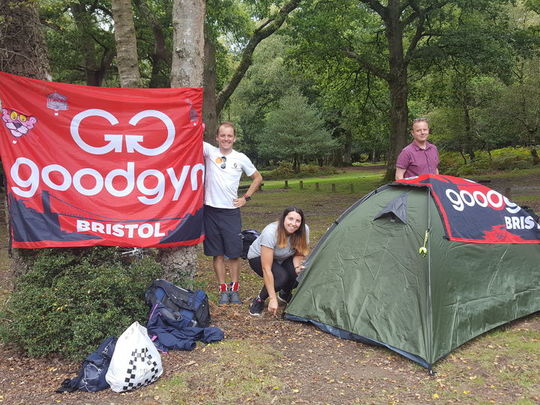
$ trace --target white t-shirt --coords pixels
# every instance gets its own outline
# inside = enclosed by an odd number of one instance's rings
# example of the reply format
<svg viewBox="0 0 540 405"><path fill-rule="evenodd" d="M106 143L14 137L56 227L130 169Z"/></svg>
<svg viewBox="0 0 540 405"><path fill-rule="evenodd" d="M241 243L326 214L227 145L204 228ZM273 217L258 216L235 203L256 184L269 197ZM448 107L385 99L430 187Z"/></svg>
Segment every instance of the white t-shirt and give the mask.
<svg viewBox="0 0 540 405"><path fill-rule="evenodd" d="M224 156L220 151L220 149L204 142L203 147L203 152L205 160L205 204L217 208L222 208L231 209L235 208L232 201L237 198L238 188L242 172L245 172L247 176L251 176L256 172L256 168L245 154L232 150L229 154Z"/></svg>
<svg viewBox="0 0 540 405"><path fill-rule="evenodd" d="M247 257L249 259L255 258L261 256L261 246L265 246L269 248L273 249L273 257L276 262L281 263L292 256L296 253L295 249L291 248L290 243L290 238L287 238L287 245L283 248L277 247L277 234L278 222L273 222L266 226L256 240L251 245ZM309 228L306 224L306 237L309 245Z"/></svg>

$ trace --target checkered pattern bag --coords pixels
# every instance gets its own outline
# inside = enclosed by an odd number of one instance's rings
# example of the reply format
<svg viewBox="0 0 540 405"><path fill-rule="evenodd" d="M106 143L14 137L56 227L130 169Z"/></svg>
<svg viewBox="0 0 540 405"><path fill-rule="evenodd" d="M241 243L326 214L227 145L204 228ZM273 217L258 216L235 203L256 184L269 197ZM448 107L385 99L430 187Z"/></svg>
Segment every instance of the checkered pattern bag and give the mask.
<svg viewBox="0 0 540 405"><path fill-rule="evenodd" d="M114 353L106 375L106 380L109 384L112 390L116 392L123 392L128 391L151 384L161 376L163 370L160 356L155 346L148 336L145 327L141 326L138 322L134 322L118 339Z"/></svg>

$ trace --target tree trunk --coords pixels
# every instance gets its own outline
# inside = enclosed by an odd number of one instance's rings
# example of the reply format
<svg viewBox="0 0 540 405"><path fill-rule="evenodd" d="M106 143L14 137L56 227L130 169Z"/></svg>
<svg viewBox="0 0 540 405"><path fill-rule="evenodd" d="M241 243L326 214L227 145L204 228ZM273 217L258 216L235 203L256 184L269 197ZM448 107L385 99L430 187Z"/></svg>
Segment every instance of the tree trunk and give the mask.
<svg viewBox="0 0 540 405"><path fill-rule="evenodd" d="M393 181L395 177L395 163L398 155L405 146L407 142L408 106L407 102L408 96L408 79L407 64L404 57L403 40L403 30L401 20L400 22L399 7L389 7L388 8L389 15L386 28L386 33L389 49L389 66L390 70L389 75L388 82L390 93L390 124L389 147L387 155L387 168L385 176L385 181Z"/></svg>
<svg viewBox="0 0 540 405"><path fill-rule="evenodd" d="M467 164L467 159L465 155L462 150L460 150L460 154L463 160L465 165ZM491 157L491 154L490 155Z"/></svg>
<svg viewBox="0 0 540 405"><path fill-rule="evenodd" d="M41 80L51 80L46 44L44 38L35 3L26 1L0 0L0 47L0 71ZM25 273L28 267L24 257L33 256L39 250L32 250L24 255L19 254L19 250L15 249L12 253L13 259L12 270L16 276ZM3 189L2 194L6 218L9 217L7 203L5 196L7 190ZM10 235L9 229L6 234Z"/></svg>
<svg viewBox="0 0 540 405"><path fill-rule="evenodd" d="M162 24L149 7L145 0L135 2L140 14L145 20L152 30L154 42L153 50L149 55L152 62L151 76L149 86L151 88L165 88L170 87L170 78L162 74L162 70L168 70L171 65L171 53L166 44L165 35Z"/></svg>
<svg viewBox="0 0 540 405"><path fill-rule="evenodd" d="M344 166L351 166L352 164L352 132L349 130L345 130L344 133L344 140L343 161Z"/></svg>
<svg viewBox="0 0 540 405"><path fill-rule="evenodd" d="M174 0L173 7L172 23L173 29L173 48L171 78L171 87L203 87L204 28L205 8L205 0Z"/></svg>
<svg viewBox="0 0 540 405"><path fill-rule="evenodd" d="M121 86L125 88L137 88L141 86L141 80L138 63L137 44L136 36L133 17L133 12L131 4L131 0L111 0L112 10L115 28L115 35L117 62Z"/></svg>
<svg viewBox="0 0 540 405"><path fill-rule="evenodd" d="M472 131L472 127L470 113L469 108L466 101L464 100L462 105L464 114L465 132L465 136L464 143L465 151L469 156L471 162L475 160L475 156L473 140L474 135Z"/></svg>
<svg viewBox="0 0 540 405"><path fill-rule="evenodd" d="M202 87L203 81L204 31L205 0L174 0L172 17L173 35L173 47L171 77L171 87ZM160 250L160 262L164 269L164 278L171 281L178 280L182 278L193 278L197 269L197 246L166 248Z"/></svg>
<svg viewBox="0 0 540 405"><path fill-rule="evenodd" d="M0 42L0 71L43 80L51 80L49 65L44 38L35 3L26 1L0 0Z"/></svg>
<svg viewBox="0 0 540 405"><path fill-rule="evenodd" d="M537 166L540 162L540 159L536 148L535 146L531 146L530 149L531 154L533 161L533 165Z"/></svg>
<svg viewBox="0 0 540 405"><path fill-rule="evenodd" d="M215 141L217 131L218 123L216 100L216 55L215 46L208 34L208 30L205 29L204 60L204 86L203 109L203 118L206 125L204 137L205 141L211 143Z"/></svg>
<svg viewBox="0 0 540 405"><path fill-rule="evenodd" d="M101 86L107 72L114 58L114 50L104 47L101 55L96 51L95 42L91 34L88 29L90 23L87 12L83 4L75 3L71 3L70 8L72 11L74 19L79 31L81 38L80 38L84 63L83 68L85 72L87 85L92 86Z"/></svg>

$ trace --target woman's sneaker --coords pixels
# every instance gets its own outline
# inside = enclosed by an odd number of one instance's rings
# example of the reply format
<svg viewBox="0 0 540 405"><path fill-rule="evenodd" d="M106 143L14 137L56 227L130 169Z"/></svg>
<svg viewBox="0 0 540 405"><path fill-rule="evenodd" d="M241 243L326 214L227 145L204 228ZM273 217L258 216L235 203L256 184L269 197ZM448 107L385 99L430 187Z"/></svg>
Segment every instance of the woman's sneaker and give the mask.
<svg viewBox="0 0 540 405"><path fill-rule="evenodd" d="M262 314L264 307L264 301L258 297L256 297L252 302L249 308L249 311L250 315L255 316L259 316Z"/></svg>
<svg viewBox="0 0 540 405"><path fill-rule="evenodd" d="M277 299L283 303L287 304L291 301L292 297L292 292L286 292L282 290L277 294Z"/></svg>

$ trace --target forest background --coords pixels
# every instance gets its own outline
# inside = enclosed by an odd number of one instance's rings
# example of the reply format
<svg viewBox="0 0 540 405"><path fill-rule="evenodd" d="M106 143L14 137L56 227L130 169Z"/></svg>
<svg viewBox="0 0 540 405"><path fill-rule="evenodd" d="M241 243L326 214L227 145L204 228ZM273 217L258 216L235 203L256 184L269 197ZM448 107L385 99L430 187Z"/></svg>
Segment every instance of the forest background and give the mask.
<svg viewBox="0 0 540 405"><path fill-rule="evenodd" d="M396 155L409 141L408 128L412 117L429 117L433 141L440 148L442 173L465 176L500 169L528 169L537 178L538 148L540 129L540 0L338 0L182 0L0 0L0 71L61 82L112 87L204 87L205 140L213 142L218 120L232 120L238 127L238 148L252 158L267 180L333 172L337 169L381 162L386 165L385 180L392 179ZM1 312L0 336L34 357L56 354L80 360L106 336L119 333L132 319L144 319L146 308L139 298L151 279L160 276L196 285L197 251L186 249L148 253L141 258L124 256L112 248L14 252L15 286ZM170 262L183 263L179 272ZM82 301L80 291L89 291Z"/></svg>
<svg viewBox="0 0 540 405"><path fill-rule="evenodd" d="M522 146L530 153L529 165L539 163L536 148L540 134L540 58L540 2L536 0L503 0L363 1L291 0L287 1L215 0L191 2L143 0L104 1L43 0L39 2L39 28L45 36L47 53L43 52L52 80L95 86L123 87L166 87L182 85L198 78L183 78L173 66L175 58L188 59L173 33L174 24L182 24L180 31L196 20L193 4L204 4L204 36L204 45L198 45L204 61L201 83L205 90L206 139L213 142L217 120L230 120L237 124L239 141L236 147L250 156L258 168L273 168L285 161L298 173L301 164L344 166L366 161L384 161L388 163L387 179L391 179L396 156L409 140L408 128L413 117L429 117L433 139L443 153L457 153L447 163L443 158L443 168L474 162L479 156L482 161L493 149ZM3 49L21 50L28 37L9 35L5 31L1 41L10 42ZM8 52L0 60L0 71L10 71L13 58ZM173 3L184 3L185 17L175 17ZM8 5L22 2L2 0ZM197 42L197 38L188 36L187 41Z"/></svg>

